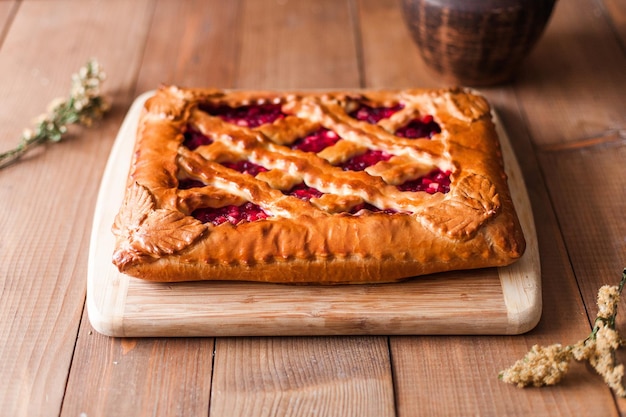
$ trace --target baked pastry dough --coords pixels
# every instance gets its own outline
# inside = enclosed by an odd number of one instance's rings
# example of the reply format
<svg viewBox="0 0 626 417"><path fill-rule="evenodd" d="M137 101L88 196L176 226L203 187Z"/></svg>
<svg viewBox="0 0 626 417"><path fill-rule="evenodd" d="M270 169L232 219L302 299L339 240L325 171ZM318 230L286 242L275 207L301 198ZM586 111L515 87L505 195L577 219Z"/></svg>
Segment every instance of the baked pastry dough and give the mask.
<svg viewBox="0 0 626 417"><path fill-rule="evenodd" d="M232 280L289 283L367 283L388 282L443 271L508 265L521 256L526 246L509 192L488 101L477 94L460 89L338 92L251 92L163 87L147 100L140 118L125 199L112 227L117 241L112 261L122 273L152 281Z"/></svg>

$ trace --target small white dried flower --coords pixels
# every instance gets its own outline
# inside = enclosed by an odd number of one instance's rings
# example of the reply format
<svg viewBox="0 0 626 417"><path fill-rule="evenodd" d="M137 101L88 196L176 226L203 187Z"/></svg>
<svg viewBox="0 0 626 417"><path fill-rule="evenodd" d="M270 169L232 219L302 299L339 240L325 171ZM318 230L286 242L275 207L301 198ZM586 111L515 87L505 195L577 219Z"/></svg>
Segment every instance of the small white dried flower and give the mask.
<svg viewBox="0 0 626 417"><path fill-rule="evenodd" d="M578 342L571 347L571 351L574 358L576 361L588 360L592 354L596 351L596 340L589 338Z"/></svg>
<svg viewBox="0 0 626 417"><path fill-rule="evenodd" d="M105 112L109 111L111 107L111 103L108 100L102 99L100 101L99 113L100 111L100 116L104 114Z"/></svg>
<svg viewBox="0 0 626 417"><path fill-rule="evenodd" d="M71 97L75 99L79 99L85 96L85 92L86 92L85 88L83 84L76 84L73 89L72 87L71 93Z"/></svg>
<svg viewBox="0 0 626 417"><path fill-rule="evenodd" d="M569 364L572 357L569 349L565 348L560 344L555 344L546 347L534 345L524 358L518 361L512 366L501 373L500 378L505 382L514 384L519 387L532 386L538 387L548 385L554 385L560 381L569 368Z"/></svg>
<svg viewBox="0 0 626 417"><path fill-rule="evenodd" d="M579 361L586 360L604 380L607 385L620 397L626 397L626 389L623 384L624 372L624 365L616 363L615 351L624 343L615 327L615 322L620 294L626 282L626 268L622 273L622 279L619 286L604 286L599 289L597 299L598 311L592 332L586 339L565 347L557 344L546 347L533 346L530 352L523 359L518 361L511 367L501 373L500 378L505 382L515 384L520 387L550 385L558 382L567 371L571 358Z"/></svg>
<svg viewBox="0 0 626 417"><path fill-rule="evenodd" d="M48 123L50 119L50 115L47 113L42 113L34 119L33 120L33 124L38 125L43 125Z"/></svg>
<svg viewBox="0 0 626 417"><path fill-rule="evenodd" d="M616 394L621 397L626 397L626 390L622 382L624 375L624 365L620 364L604 375L604 379L608 386L613 389Z"/></svg>
<svg viewBox="0 0 626 417"><path fill-rule="evenodd" d="M22 137L25 140L29 140L33 138L34 137L34 133L31 129L27 128L23 130Z"/></svg>
<svg viewBox="0 0 626 417"><path fill-rule="evenodd" d="M100 84L100 79L98 78L90 78L86 80L85 84L87 88L91 91L92 91L98 88Z"/></svg>
<svg viewBox="0 0 626 417"><path fill-rule="evenodd" d="M600 288L598 292L597 303L599 310L597 316L600 318L608 319L610 317L615 315L620 296L618 286L613 286L605 285Z"/></svg>
<svg viewBox="0 0 626 417"><path fill-rule="evenodd" d="M83 98L76 99L73 104L73 108L78 112L80 112L90 104L89 99L85 97L81 97Z"/></svg>
<svg viewBox="0 0 626 417"><path fill-rule="evenodd" d="M596 350L600 352L608 352L617 349L620 345L620 339L619 335L616 330L612 328L607 326L604 322L598 322L598 330L596 334L596 342L597 346Z"/></svg>
<svg viewBox="0 0 626 417"><path fill-rule="evenodd" d="M98 62L92 59L76 73L71 76L72 82L69 99L61 98L54 99L47 107L47 112L39 116L34 122L35 126L34 130L27 129L23 132L20 144L16 147L0 154L0 169L17 161L31 148L49 142L59 142L67 131L67 125L79 122L89 127L96 118L101 117L109 108L109 103L101 96L100 86L105 77Z"/></svg>
<svg viewBox="0 0 626 417"><path fill-rule="evenodd" d="M61 97L57 97L50 102L47 108L48 113L53 113L59 109L60 108L66 105L67 101L65 98Z"/></svg>

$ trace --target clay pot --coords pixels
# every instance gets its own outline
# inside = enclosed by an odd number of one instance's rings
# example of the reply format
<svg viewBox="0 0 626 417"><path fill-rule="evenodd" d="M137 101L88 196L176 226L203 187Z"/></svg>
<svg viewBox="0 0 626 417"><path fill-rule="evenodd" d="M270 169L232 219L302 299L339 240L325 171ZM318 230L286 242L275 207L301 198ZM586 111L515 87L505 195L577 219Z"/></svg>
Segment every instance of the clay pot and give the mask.
<svg viewBox="0 0 626 417"><path fill-rule="evenodd" d="M532 48L540 37L551 15L556 0L403 0L403 11L405 20L415 42L426 65L449 83L471 86L482 86L503 83L511 80Z"/></svg>

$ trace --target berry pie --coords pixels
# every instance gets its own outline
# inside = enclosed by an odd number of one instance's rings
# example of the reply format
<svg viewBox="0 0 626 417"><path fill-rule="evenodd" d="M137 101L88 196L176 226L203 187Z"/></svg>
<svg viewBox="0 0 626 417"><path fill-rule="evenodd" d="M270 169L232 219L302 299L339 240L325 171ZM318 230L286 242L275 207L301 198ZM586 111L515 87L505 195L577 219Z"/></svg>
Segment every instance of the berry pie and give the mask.
<svg viewBox="0 0 626 417"><path fill-rule="evenodd" d="M125 197L112 229L117 239L112 261L123 274L152 281L228 280L320 284L392 282L435 272L509 265L524 253L525 242L509 191L498 140L488 102L481 96L463 89L335 92L265 92L163 87L147 100L141 115Z"/></svg>

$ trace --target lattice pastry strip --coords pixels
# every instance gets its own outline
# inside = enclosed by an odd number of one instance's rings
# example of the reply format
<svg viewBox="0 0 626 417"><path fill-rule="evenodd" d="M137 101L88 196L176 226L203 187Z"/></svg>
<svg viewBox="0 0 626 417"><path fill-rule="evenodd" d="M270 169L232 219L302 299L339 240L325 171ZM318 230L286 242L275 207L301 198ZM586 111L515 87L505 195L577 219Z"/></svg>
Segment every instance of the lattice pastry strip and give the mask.
<svg viewBox="0 0 626 417"><path fill-rule="evenodd" d="M310 154L305 154L282 147L276 147L265 138L238 126L229 126L213 117L197 112L195 120L200 131L219 130L226 139L223 143L219 138L203 152L201 147L199 153L211 160L220 160L220 155L216 153L208 153L208 149L218 145L230 144L227 153L233 155L240 151L239 157L263 164L266 168L286 171L291 178L302 180L321 191L336 192L344 199L358 194L371 205L376 199L378 208L405 208L411 205L405 194L379 181L369 184L377 179L367 176L366 180L348 189L342 186L359 181L365 175L345 171L327 164ZM321 114L321 126L339 132L340 140L335 144L321 151L318 156L331 162L340 163L370 148L392 152L399 148L398 156L388 162L384 161L365 169L366 172L379 176L388 184L397 185L398 180L405 182L427 173L435 167L450 165L447 161L437 155L442 152L443 145L431 146L430 152L416 148L412 154L401 145L405 142L412 147L413 143L409 140L400 141L400 145L395 144L390 140L387 132L373 130L374 134L363 132L371 126L363 122L352 122L345 113L340 121L327 121L333 117L332 109L326 110L319 105L313 113ZM309 123L309 129L294 132L289 137L283 133L281 143L290 144L315 129L316 123ZM412 197L417 200L417 205L423 205L423 199L431 197L427 194L419 194ZM381 207L383 199L394 202L395 206ZM355 138L371 135L370 141L364 140L359 144ZM283 125L283 118L269 126ZM380 190L387 190L385 198L380 198ZM405 167L400 170L395 167L399 162ZM342 114L342 110L335 109L336 113ZM302 120L316 120L312 117ZM311 178L306 180L304 174Z"/></svg>
<svg viewBox="0 0 626 417"><path fill-rule="evenodd" d="M140 278L162 281L227 279L284 282L329 283L387 282L438 271L504 265L516 260L524 250L524 241L510 197L488 104L482 97L460 90L425 90L331 93L231 92L163 87L147 102L140 122L126 198L113 228L118 240L113 260L121 271Z"/></svg>

